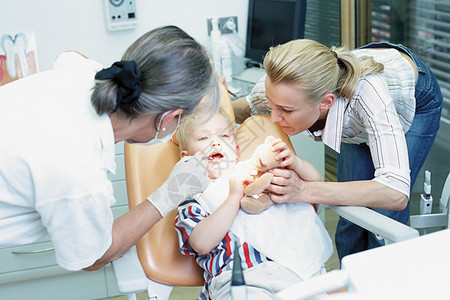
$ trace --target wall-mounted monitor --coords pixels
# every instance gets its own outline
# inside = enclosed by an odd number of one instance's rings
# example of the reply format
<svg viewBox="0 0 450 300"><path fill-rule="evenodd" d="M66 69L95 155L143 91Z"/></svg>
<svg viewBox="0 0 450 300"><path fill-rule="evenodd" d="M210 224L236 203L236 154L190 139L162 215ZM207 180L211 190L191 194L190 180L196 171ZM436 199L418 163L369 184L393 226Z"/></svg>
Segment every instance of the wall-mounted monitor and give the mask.
<svg viewBox="0 0 450 300"><path fill-rule="evenodd" d="M248 20L246 46L246 57L258 63L262 62L265 55L271 46L275 46L294 39L304 38L306 10L306 0L249 0Z"/></svg>

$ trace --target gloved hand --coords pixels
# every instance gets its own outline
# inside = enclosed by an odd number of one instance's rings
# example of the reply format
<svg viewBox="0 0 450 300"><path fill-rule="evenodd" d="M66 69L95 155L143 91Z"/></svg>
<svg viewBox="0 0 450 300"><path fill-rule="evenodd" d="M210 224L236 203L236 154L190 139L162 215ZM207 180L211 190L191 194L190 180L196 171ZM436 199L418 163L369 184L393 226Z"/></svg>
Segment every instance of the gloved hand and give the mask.
<svg viewBox="0 0 450 300"><path fill-rule="evenodd" d="M176 164L169 175L168 179L152 194L146 198L158 209L158 210L163 217L178 206L183 200L190 198L194 195L203 191L211 181L207 175L207 161L203 159L203 155L199 152L192 156L185 156Z"/></svg>

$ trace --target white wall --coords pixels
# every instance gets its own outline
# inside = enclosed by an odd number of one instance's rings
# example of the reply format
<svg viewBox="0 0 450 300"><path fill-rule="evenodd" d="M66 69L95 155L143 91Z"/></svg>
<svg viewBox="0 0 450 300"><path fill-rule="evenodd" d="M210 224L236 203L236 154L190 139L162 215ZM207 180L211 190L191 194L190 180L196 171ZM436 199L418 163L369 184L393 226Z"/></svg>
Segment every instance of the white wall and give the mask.
<svg viewBox="0 0 450 300"><path fill-rule="evenodd" d="M241 39L245 41L247 22L248 0L136 0L138 24L137 29L118 31L108 31L105 24L104 0L40 0L36 1L24 0L7 0L0 10L0 34L7 33L11 34L22 31L34 31L37 45L37 54L40 71L51 69L57 55L66 50L76 50L108 66L120 58L127 47L142 34L156 27L164 25L177 25L198 40L202 44L207 45L208 39L206 19L214 17L238 16L238 32ZM299 156L312 162L323 175L324 171L323 154L323 143L314 143L304 146L304 137L296 136L293 141Z"/></svg>
<svg viewBox="0 0 450 300"><path fill-rule="evenodd" d="M127 47L142 34L156 27L164 25L177 25L205 45L208 41L206 19L213 17L238 16L238 28L241 39L245 40L247 22L248 0L136 0L138 24L136 29L117 31L108 31L105 25L104 0L41 0L37 1L23 0L10 0L4 2L0 11L0 34L7 33L11 34L22 31L34 31L37 45L37 51L39 67L41 71L52 68L54 60L58 54L66 50L76 50L102 63L106 66L119 59Z"/></svg>

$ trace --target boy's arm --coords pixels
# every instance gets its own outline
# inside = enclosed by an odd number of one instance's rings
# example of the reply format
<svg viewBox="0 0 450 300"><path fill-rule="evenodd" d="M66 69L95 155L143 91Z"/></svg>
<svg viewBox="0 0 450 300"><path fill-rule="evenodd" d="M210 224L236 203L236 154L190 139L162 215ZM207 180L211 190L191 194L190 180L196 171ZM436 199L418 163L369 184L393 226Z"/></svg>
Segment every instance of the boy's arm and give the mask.
<svg viewBox="0 0 450 300"><path fill-rule="evenodd" d="M221 206L209 216L201 221L194 227L188 239L189 246L200 254L207 254L219 244L227 233L234 219L240 208L240 202L244 195L244 182L251 180L250 169L250 165L243 162L239 162L230 176L229 181L229 194L227 198Z"/></svg>
<svg viewBox="0 0 450 300"><path fill-rule="evenodd" d="M207 254L220 243L228 231L240 207L240 200L242 197L237 198L234 196L230 195L219 208L206 218L199 222L192 231L188 239L188 242L191 248L200 254Z"/></svg>

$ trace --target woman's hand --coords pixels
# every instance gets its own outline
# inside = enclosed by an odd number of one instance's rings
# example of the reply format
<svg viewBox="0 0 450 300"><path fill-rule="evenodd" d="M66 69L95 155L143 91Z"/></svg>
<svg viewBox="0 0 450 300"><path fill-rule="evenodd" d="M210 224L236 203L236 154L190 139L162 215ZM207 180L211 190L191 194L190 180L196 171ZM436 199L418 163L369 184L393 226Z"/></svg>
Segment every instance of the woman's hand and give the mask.
<svg viewBox="0 0 450 300"><path fill-rule="evenodd" d="M302 196L304 195L307 188L307 182L301 179L296 172L290 169L285 169L275 168L269 171L274 175L271 183L267 189L269 191L269 195L272 201L276 203L293 202L302 202Z"/></svg>
<svg viewBox="0 0 450 300"><path fill-rule="evenodd" d="M282 168L287 168L295 170L295 169L297 165L297 161L298 157L288 148L287 144L280 139L281 138L276 138L272 146L272 151L276 152L280 152L276 155L275 159L280 162L279 167Z"/></svg>
<svg viewBox="0 0 450 300"><path fill-rule="evenodd" d="M147 198L158 210L163 217L172 210L176 208L183 200L190 198L194 195L203 191L204 191L210 182L207 172L207 167L206 160L203 159L203 155L199 152L192 156L185 156L176 164L169 175L168 179L151 195Z"/></svg>

